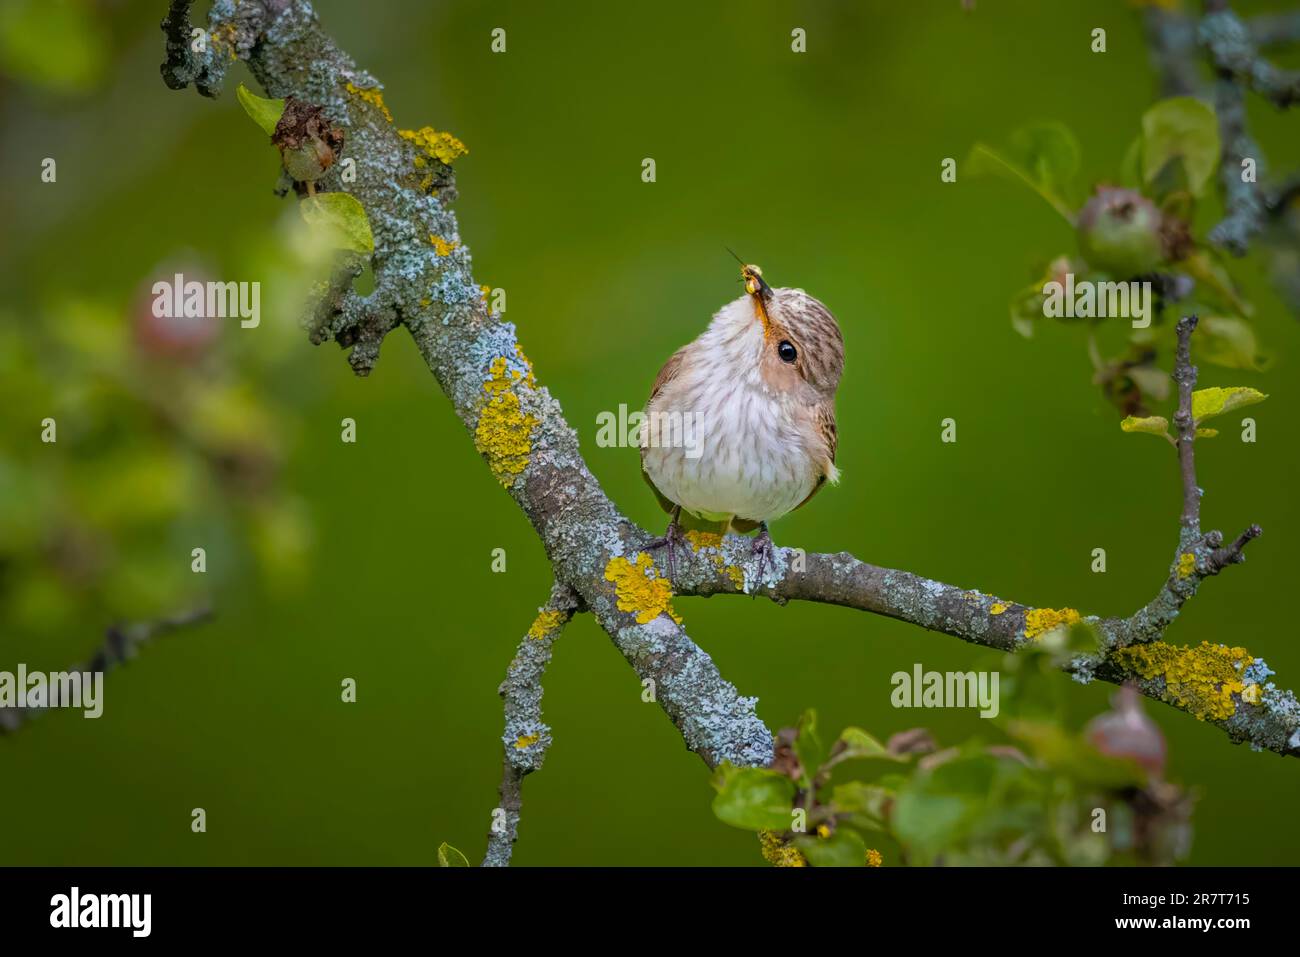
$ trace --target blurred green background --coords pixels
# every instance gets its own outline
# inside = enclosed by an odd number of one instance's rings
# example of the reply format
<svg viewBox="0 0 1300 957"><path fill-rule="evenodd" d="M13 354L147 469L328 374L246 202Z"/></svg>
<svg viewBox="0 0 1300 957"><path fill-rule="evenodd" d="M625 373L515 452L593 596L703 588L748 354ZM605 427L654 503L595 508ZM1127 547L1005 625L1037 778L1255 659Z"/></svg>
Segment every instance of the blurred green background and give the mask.
<svg viewBox="0 0 1300 957"><path fill-rule="evenodd" d="M625 513L655 529L664 519L640 478L636 450L596 448L596 414L642 404L661 362L739 291L727 244L781 285L802 286L832 307L844 330L848 360L839 398L841 486L774 526L777 543L837 551L1025 602L1126 615L1156 593L1175 546L1179 493L1174 455L1163 442L1125 434L1091 379L1082 330L1046 325L1029 341L1011 331L1006 304L1051 255L1074 250L1069 228L1030 192L996 181L939 182L939 163L1034 120L1063 119L1081 138L1087 181L1111 178L1156 90L1138 15L1128 3L983 0L969 13L955 0L900 3L452 3L320 1L319 13L340 44L381 80L398 125L452 130L471 150L457 165L461 235L474 251L479 282L504 289L525 350L581 437L590 467ZM270 271L286 207L271 194L278 162L232 96L247 70L236 66L219 101L166 90L158 74L164 1L50 5L67 19L53 34L6 39L0 101L3 320L10 338L76 339L83 323L101 337L106 362L130 343L142 288L188 261L221 278L264 281L262 327L221 324L222 363L213 398L274 467L268 486L203 485L145 533L122 535L94 601L44 600L39 573L0 637L0 668L60 669L85 658L114 618L137 619L211 597L216 621L163 639L106 681L104 717L50 714L0 742L0 862L22 864L430 864L442 840L481 857L501 767L499 682L551 579L531 528L490 476L404 333L392 335L370 380L357 380L334 345L313 351ZM713 818L708 775L602 632L583 617L558 642L543 703L556 740L542 772L527 779L517 864L761 864L753 837ZM1242 644L1268 660L1282 686L1300 686L1293 604L1300 511L1294 492L1300 399L1290 386L1300 329L1272 292L1257 256L1231 267L1257 308L1255 330L1274 363L1264 374L1202 366L1202 385L1254 385L1272 397L1256 410L1258 443L1239 443L1234 424L1199 452L1206 524L1234 533L1253 520L1265 528L1246 565L1208 583L1166 637ZM831 607L722 599L677 601L691 634L774 728L815 706L828 732L855 723L882 737L922 723L947 743L984 731L973 711L895 711L888 702L893 671L988 666L987 652L908 625ZM1232 745L1220 731L1150 702L1170 745L1170 777L1200 791L1192 864L1294 864L1300 847L1295 801L1300 764ZM9 393L42 394L61 413L59 445L39 446L40 402L10 401L4 435L10 463L67 456L63 479L99 490L132 434L78 448L79 365L9 363ZM1252 101L1253 130L1277 168L1300 154L1299 120ZM132 384L169 395L187 379L183 363L132 365ZM43 486L10 467L9 508L30 511ZM1103 710L1112 686L1074 687L1077 719ZM189 575L192 545L208 547L208 576ZM957 418L958 443L939 443L940 420ZM1107 28L1108 53L1090 53L1089 31ZM57 183L40 183L41 158L58 159ZM507 28L508 53L490 53L489 32ZM357 444L339 442L342 417L357 419ZM794 26L807 29L808 54L789 52ZM207 834L190 833L193 807L207 809ZM656 158L658 182L641 182L641 158ZM1095 547L1108 550L1107 574L1089 571ZM345 677L358 681L357 704L339 702ZM506 549L508 572L491 572L492 549Z"/></svg>

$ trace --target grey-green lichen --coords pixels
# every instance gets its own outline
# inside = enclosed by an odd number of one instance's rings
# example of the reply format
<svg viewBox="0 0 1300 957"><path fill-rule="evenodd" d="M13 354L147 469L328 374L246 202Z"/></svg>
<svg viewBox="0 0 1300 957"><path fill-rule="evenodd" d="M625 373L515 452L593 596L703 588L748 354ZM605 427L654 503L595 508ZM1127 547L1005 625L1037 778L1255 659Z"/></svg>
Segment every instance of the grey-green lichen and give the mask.
<svg viewBox="0 0 1300 957"><path fill-rule="evenodd" d="M541 678L552 654L553 644L572 614L570 609L549 606L540 609L511 662L500 691L505 703L505 724L502 739L507 761L525 773L539 769L551 742L551 730L542 720L541 702L543 691Z"/></svg>

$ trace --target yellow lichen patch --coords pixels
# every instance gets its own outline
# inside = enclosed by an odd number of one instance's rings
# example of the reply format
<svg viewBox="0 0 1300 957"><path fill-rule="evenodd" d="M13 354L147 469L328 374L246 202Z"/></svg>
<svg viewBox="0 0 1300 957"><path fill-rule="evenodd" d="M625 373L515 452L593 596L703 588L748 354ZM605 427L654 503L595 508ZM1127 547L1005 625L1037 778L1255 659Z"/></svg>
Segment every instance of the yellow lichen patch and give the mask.
<svg viewBox="0 0 1300 957"><path fill-rule="evenodd" d="M514 746L518 749L525 749L539 740L539 734L530 734L528 735L521 735L517 738Z"/></svg>
<svg viewBox="0 0 1300 957"><path fill-rule="evenodd" d="M434 248L437 255L441 257L448 255L459 246L459 242L453 241L449 242L438 236L430 233L430 241Z"/></svg>
<svg viewBox="0 0 1300 957"><path fill-rule="evenodd" d="M691 529L684 534L693 552L697 554L706 549L713 553L709 556L719 573L726 575L736 590L744 590L744 569L737 565L725 563L722 548L723 536L719 533Z"/></svg>
<svg viewBox="0 0 1300 957"><path fill-rule="evenodd" d="M776 832L769 830L760 830L758 834L763 858L771 864L780 867L804 867L808 866L805 858L793 845L780 839Z"/></svg>
<svg viewBox="0 0 1300 957"><path fill-rule="evenodd" d="M539 418L523 412L519 398L512 389L522 375L516 370L508 370L506 357L498 357L490 364L490 378L483 384L487 397L481 409L475 431L475 445L487 459L492 472L503 486L509 487L528 464L531 448L532 431L540 424Z"/></svg>
<svg viewBox="0 0 1300 957"><path fill-rule="evenodd" d="M684 534L693 551L698 554L704 548L720 549L722 542L722 534L696 530L689 530Z"/></svg>
<svg viewBox="0 0 1300 957"><path fill-rule="evenodd" d="M487 298L491 291L491 287L487 285L480 285L480 292L482 301L486 302Z"/></svg>
<svg viewBox="0 0 1300 957"><path fill-rule="evenodd" d="M527 634L530 639L543 639L554 633L565 622L565 616L563 612L547 609L540 612L530 627Z"/></svg>
<svg viewBox="0 0 1300 957"><path fill-rule="evenodd" d="M209 40L214 51L218 52L225 48L232 62L238 59L236 44L237 31L233 21L226 21L213 28L209 35Z"/></svg>
<svg viewBox="0 0 1300 957"><path fill-rule="evenodd" d="M620 556L612 558L607 564L604 575L605 579L615 584L618 611L635 612L637 624L647 624L665 612L680 625L681 619L671 606L672 591L670 582L659 577L650 556L640 551L632 563Z"/></svg>
<svg viewBox="0 0 1300 957"><path fill-rule="evenodd" d="M346 82L345 87L349 93L377 108L389 123L393 123L393 117L386 105L381 91L376 88L360 88L350 82Z"/></svg>
<svg viewBox="0 0 1300 957"><path fill-rule="evenodd" d="M1025 617L1025 638L1034 639L1058 627L1074 624L1082 620L1079 614L1075 609L1069 608L1060 609L1040 608L1027 611Z"/></svg>
<svg viewBox="0 0 1300 957"><path fill-rule="evenodd" d="M876 849L868 849L866 855L867 866L872 867L881 867L883 862L882 854Z"/></svg>
<svg viewBox="0 0 1300 957"><path fill-rule="evenodd" d="M1244 702L1254 705L1259 705L1261 697L1261 686L1257 683L1251 683L1246 685L1241 693L1241 697Z"/></svg>
<svg viewBox="0 0 1300 957"><path fill-rule="evenodd" d="M419 303L421 307L427 307L431 304L432 300L426 297L421 299Z"/></svg>
<svg viewBox="0 0 1300 957"><path fill-rule="evenodd" d="M507 393L522 377L522 373L515 369L508 369L508 360L503 356L498 356L489 365L490 378L484 382L484 389L491 394Z"/></svg>
<svg viewBox="0 0 1300 957"><path fill-rule="evenodd" d="M526 385L530 388L536 388L536 382L533 370L533 365L531 361L524 353L520 345L517 342L514 348L517 359L524 364L526 371L524 378Z"/></svg>
<svg viewBox="0 0 1300 957"><path fill-rule="evenodd" d="M1176 573L1179 579L1184 579L1190 576L1195 572L1196 566L1196 558L1194 554L1190 552L1185 552L1180 555L1176 567Z"/></svg>
<svg viewBox="0 0 1300 957"><path fill-rule="evenodd" d="M1255 661L1245 649L1203 642L1196 648L1172 646L1162 641L1122 649L1113 656L1117 664L1147 679L1164 678L1165 684L1164 699L1201 719L1226 719L1236 711L1232 694L1244 694L1246 689L1241 673Z"/></svg>
<svg viewBox="0 0 1300 957"><path fill-rule="evenodd" d="M426 125L418 130L399 130L399 135L410 141L426 155L448 165L461 155L467 154L468 150L462 141L448 132L439 132ZM421 169L426 163L424 157L417 157L415 165Z"/></svg>
<svg viewBox="0 0 1300 957"><path fill-rule="evenodd" d="M990 609L990 614L995 616L1003 614L1010 607L1006 604L1001 602L995 602Z"/></svg>
<svg viewBox="0 0 1300 957"><path fill-rule="evenodd" d="M825 824L818 825L818 827L816 832L818 836L824 839L829 837L831 833L829 826Z"/></svg>

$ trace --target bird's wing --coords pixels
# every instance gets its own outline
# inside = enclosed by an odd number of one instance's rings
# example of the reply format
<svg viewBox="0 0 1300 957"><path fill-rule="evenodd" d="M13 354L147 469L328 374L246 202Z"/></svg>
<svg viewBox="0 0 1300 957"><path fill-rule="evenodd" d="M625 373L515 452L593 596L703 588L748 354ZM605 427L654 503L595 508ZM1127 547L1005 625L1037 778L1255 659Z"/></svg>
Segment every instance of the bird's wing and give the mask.
<svg viewBox="0 0 1300 957"><path fill-rule="evenodd" d="M682 347L671 356L660 370L653 385L647 406L654 401L665 385L677 376L687 347Z"/></svg>
<svg viewBox="0 0 1300 957"><path fill-rule="evenodd" d="M666 384L676 377L680 368L685 351L684 347L673 354L660 370L652 387L651 393L646 406L647 414L654 401ZM645 448L641 447L642 467L642 477L654 492L656 497L664 511L671 514L677 504L665 497L661 491L656 487L644 467Z"/></svg>
<svg viewBox="0 0 1300 957"><path fill-rule="evenodd" d="M835 466L838 438L833 402L824 402L815 407L813 415L813 425L825 444L828 456L824 463L816 485L808 495L795 509L802 507L826 484L829 478L833 483L838 481L838 471Z"/></svg>

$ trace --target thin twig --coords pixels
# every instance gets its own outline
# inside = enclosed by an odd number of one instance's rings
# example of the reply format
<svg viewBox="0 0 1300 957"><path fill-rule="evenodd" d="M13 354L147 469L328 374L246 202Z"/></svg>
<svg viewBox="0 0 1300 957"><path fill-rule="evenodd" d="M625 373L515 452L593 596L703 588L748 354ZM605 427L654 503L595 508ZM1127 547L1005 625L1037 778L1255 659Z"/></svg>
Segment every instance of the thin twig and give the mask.
<svg viewBox="0 0 1300 957"><path fill-rule="evenodd" d="M205 606L153 621L111 626L106 631L104 640L88 660L69 671L105 674L135 657L142 646L163 635L208 620L212 615L211 609ZM48 710L48 707L0 708L0 733L12 733L33 717Z"/></svg>
<svg viewBox="0 0 1300 957"><path fill-rule="evenodd" d="M1200 530L1200 507L1201 491L1197 482L1194 453L1196 423L1193 416L1193 397L1198 371L1190 356L1190 339L1198 323L1198 316L1192 315L1179 320L1177 327L1177 345L1173 377L1178 387L1178 407L1172 421L1177 433L1177 447L1180 466L1183 503L1181 522L1185 535L1197 535Z"/></svg>
<svg viewBox="0 0 1300 957"><path fill-rule="evenodd" d="M1257 15L1246 21L1251 40L1259 50L1300 43L1300 11L1292 11Z"/></svg>
<svg viewBox="0 0 1300 957"><path fill-rule="evenodd" d="M1300 71L1280 69L1259 53L1248 27L1231 9L1226 0L1205 0L1206 15L1202 19L1199 30L1201 41L1210 51L1217 71L1222 75L1228 75L1250 86L1252 90L1280 107L1287 107L1300 100Z"/></svg>
<svg viewBox="0 0 1300 957"><path fill-rule="evenodd" d="M525 776L540 769L551 742L550 728L541 719L542 677L551 657L553 644L572 617L581 607L581 598L568 586L556 582L549 599L523 638L498 692L504 700L505 728L503 735L503 769L498 808L494 811L483 866L508 866L517 837L522 803L522 783Z"/></svg>

